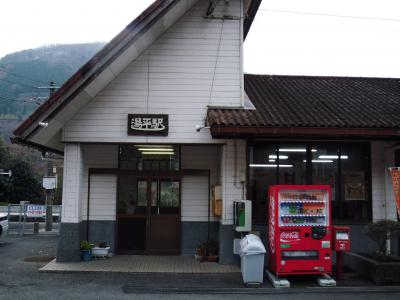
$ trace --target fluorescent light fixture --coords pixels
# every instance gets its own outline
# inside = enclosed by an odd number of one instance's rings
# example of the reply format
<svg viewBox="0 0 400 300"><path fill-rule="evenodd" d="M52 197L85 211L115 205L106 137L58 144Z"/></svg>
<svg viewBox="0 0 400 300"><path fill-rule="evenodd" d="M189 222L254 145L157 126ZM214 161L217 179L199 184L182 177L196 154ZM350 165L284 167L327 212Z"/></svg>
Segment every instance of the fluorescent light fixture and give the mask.
<svg viewBox="0 0 400 300"><path fill-rule="evenodd" d="M249 166L253 168L275 168L279 166L276 164L250 164ZM280 164L279 167L282 168L290 168L294 166L292 165L284 165Z"/></svg>
<svg viewBox="0 0 400 300"><path fill-rule="evenodd" d="M171 148L174 146L170 145L158 145L154 144L156 145L146 144L148 145L144 144L146 145L134 145L134 147L139 148L150 148L148 149L155 148Z"/></svg>
<svg viewBox="0 0 400 300"><path fill-rule="evenodd" d="M269 159L269 162L275 162L275 159Z"/></svg>
<svg viewBox="0 0 400 300"><path fill-rule="evenodd" d="M339 159L339 156L337 155L320 155L319 158L322 159ZM340 158L343 159L348 159L348 156L346 155L341 155Z"/></svg>
<svg viewBox="0 0 400 300"><path fill-rule="evenodd" d="M288 159L288 156L286 155L280 155L279 154L279 159L282 160ZM269 155L269 159L277 159L278 157L277 155Z"/></svg>
<svg viewBox="0 0 400 300"><path fill-rule="evenodd" d="M319 160L315 159L317 160L312 160L312 163L333 163L333 160L329 160L317 159ZM307 160L303 160L304 164L306 161Z"/></svg>
<svg viewBox="0 0 400 300"><path fill-rule="evenodd" d="M304 152L304 154L307 150L304 148L281 148L277 150L280 152ZM311 152L317 152L317 150L315 149L311 149Z"/></svg>
<svg viewBox="0 0 400 300"><path fill-rule="evenodd" d="M137 150L142 151L173 151L173 149L171 148L140 148Z"/></svg>
<svg viewBox="0 0 400 300"><path fill-rule="evenodd" d="M175 153L173 152L142 152L142 155L172 155Z"/></svg>

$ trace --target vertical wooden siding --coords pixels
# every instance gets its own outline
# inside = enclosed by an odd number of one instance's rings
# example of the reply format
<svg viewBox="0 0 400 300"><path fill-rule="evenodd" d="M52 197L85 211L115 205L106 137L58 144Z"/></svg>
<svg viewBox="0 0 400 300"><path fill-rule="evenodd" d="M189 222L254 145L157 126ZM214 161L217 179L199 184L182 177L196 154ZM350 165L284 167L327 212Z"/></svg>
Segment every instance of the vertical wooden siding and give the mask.
<svg viewBox="0 0 400 300"><path fill-rule="evenodd" d="M90 200L90 220L115 220L116 194L116 175L91 175ZM81 184L80 197L82 200L82 219L86 220L87 218L88 177L88 172L89 168L118 168L118 145L83 145L82 148L83 164Z"/></svg>
<svg viewBox="0 0 400 300"><path fill-rule="evenodd" d="M117 175L108 175L92 174L90 181L90 201L89 220L108 220L112 221L116 220L116 202L117 180Z"/></svg>

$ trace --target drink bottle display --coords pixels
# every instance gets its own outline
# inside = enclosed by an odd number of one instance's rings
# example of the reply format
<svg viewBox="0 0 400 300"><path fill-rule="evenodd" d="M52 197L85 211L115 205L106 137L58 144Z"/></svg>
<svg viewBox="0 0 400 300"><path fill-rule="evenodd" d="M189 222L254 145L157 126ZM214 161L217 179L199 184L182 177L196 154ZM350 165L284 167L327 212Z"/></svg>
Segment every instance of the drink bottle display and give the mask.
<svg viewBox="0 0 400 300"><path fill-rule="evenodd" d="M279 275L302 274L313 274L330 273L332 263L331 259L330 236L330 205L331 195L330 186L326 185L277 185L269 187L268 239L270 267L271 271Z"/></svg>

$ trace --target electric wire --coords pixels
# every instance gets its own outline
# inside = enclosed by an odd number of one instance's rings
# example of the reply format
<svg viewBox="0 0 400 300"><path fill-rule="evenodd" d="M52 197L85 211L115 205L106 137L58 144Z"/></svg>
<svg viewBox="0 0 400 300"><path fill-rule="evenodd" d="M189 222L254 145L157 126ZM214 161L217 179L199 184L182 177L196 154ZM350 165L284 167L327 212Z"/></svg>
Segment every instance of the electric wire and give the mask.
<svg viewBox="0 0 400 300"><path fill-rule="evenodd" d="M322 16L333 17L344 18L361 19L370 20L385 21L396 22L400 22L400 19L392 18L384 18L374 17L360 16L344 15L325 13L314 12L300 11L285 10L277 9L271 9L261 8L263 9L259 9L259 11L265 11L281 13L301 14L305 15Z"/></svg>

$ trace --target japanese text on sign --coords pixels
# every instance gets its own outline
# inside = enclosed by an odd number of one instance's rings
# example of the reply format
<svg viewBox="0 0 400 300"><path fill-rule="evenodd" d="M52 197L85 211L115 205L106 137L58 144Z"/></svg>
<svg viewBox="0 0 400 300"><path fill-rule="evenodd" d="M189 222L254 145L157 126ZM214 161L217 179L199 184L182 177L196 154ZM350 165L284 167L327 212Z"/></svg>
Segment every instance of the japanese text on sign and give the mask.
<svg viewBox="0 0 400 300"><path fill-rule="evenodd" d="M41 205L27 205L26 216L29 217L42 217L45 215L46 211L45 206Z"/></svg>
<svg viewBox="0 0 400 300"><path fill-rule="evenodd" d="M143 114L139 115L133 114L128 114L128 134L131 135L164 135L162 136L168 135L168 115L153 115Z"/></svg>

